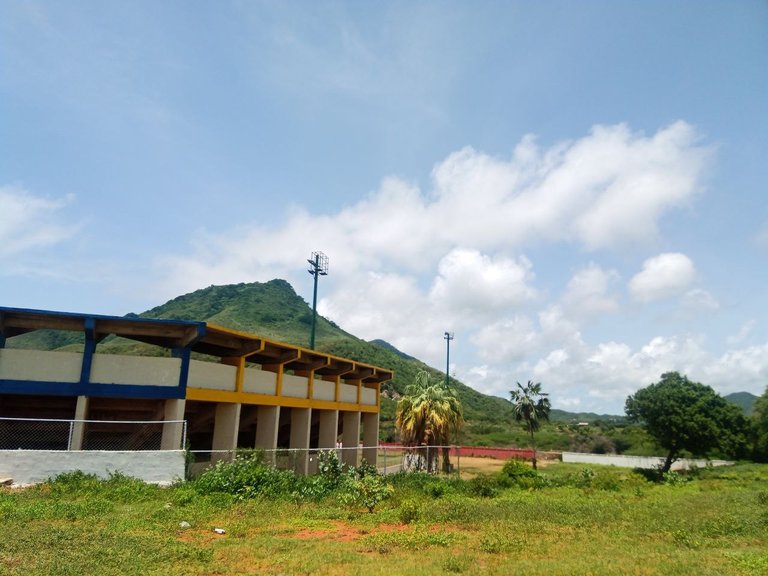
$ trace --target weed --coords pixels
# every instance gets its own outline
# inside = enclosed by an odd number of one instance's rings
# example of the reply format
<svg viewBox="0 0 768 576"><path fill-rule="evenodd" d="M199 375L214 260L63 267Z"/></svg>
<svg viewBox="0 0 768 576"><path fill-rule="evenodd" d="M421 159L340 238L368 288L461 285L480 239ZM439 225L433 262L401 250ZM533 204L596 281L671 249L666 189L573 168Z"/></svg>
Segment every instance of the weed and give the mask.
<svg viewBox="0 0 768 576"><path fill-rule="evenodd" d="M472 559L467 556L464 555L460 556L450 556L444 561L442 566L445 571L451 573L465 573L472 565Z"/></svg>
<svg viewBox="0 0 768 576"><path fill-rule="evenodd" d="M419 504L414 500L408 499L400 505L398 517L402 524L410 524L418 520L419 516Z"/></svg>

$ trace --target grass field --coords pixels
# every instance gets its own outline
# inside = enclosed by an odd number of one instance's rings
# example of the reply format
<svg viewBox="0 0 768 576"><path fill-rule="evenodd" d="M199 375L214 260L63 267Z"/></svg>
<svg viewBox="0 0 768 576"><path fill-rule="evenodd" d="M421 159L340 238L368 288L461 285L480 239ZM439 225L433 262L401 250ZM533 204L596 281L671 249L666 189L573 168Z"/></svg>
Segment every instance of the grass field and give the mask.
<svg viewBox="0 0 768 576"><path fill-rule="evenodd" d="M727 469L704 469L688 482L674 475L666 483L652 483L629 470L551 464L543 471L548 481L538 489L504 488L482 475L468 481L435 478L424 475L396 476L393 496L379 504L373 513L342 503L332 496L316 501L293 496L239 500L226 493L201 494L192 483L162 489L119 476L103 482L76 474L26 490L0 490L0 575L92 575L376 574L675 575L768 575L768 466L746 464Z"/></svg>

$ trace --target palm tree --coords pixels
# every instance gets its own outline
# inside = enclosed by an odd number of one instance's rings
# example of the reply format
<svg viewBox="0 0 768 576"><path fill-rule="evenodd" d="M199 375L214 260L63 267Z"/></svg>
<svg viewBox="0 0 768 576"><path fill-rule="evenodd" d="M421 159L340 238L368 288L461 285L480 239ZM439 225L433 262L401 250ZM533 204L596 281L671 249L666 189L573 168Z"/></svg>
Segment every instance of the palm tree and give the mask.
<svg viewBox="0 0 768 576"><path fill-rule="evenodd" d="M423 462L428 472L436 470L438 454L436 450L429 453L427 446L447 445L452 437L461 427L463 423L462 406L454 391L450 389L441 381L430 382L428 372L422 370L417 373L414 383L407 387L405 393L398 402L396 413L396 425L400 433L401 440L404 446L418 447L417 465L420 469ZM450 470L449 448L443 448L443 471Z"/></svg>
<svg viewBox="0 0 768 576"><path fill-rule="evenodd" d="M518 390L514 390L510 391L510 399L513 404L513 413L516 422L525 422L525 427L531 437L531 442L533 450L532 465L535 470L537 466L536 448L534 434L540 427L540 421L549 421L550 402L547 398L548 394L541 392L541 383L534 383L530 381L524 386L517 382Z"/></svg>

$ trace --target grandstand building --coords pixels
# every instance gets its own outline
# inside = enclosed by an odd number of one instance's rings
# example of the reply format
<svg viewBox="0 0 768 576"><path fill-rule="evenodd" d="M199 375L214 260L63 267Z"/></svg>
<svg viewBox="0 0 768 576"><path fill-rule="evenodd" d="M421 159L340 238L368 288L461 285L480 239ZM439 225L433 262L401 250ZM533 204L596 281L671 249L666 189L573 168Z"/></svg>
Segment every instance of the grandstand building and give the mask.
<svg viewBox="0 0 768 576"><path fill-rule="evenodd" d="M13 419L14 434L0 434L0 450L87 450L91 449L176 450L186 447L206 460L215 460L238 448L292 449L301 456L291 464L299 473L311 470L309 455L312 449L357 448L362 440L362 458L375 465L378 436L381 384L394 376L390 370L267 339L204 322L119 317L0 307L0 429ZM80 332L79 344L52 351L26 348L16 337L40 330ZM106 339L118 337L135 343L130 354L97 353ZM72 422L66 437L39 423L58 420ZM344 462L357 464L358 450L341 450ZM138 421L158 422L154 432L127 423ZM109 422L125 422L116 427Z"/></svg>

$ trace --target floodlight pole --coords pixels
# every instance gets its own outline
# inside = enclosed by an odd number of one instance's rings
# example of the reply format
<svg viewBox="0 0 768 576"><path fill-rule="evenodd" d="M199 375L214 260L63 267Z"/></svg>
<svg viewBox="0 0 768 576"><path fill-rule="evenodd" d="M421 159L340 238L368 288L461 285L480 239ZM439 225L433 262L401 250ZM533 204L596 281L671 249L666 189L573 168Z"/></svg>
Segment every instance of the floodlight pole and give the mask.
<svg viewBox="0 0 768 576"><path fill-rule="evenodd" d="M313 252L310 259L307 260L310 265L308 272L314 277L313 302L313 312L311 328L310 343L310 349L315 349L316 316L318 279L319 276L328 274L328 258L323 252Z"/></svg>
<svg viewBox="0 0 768 576"><path fill-rule="evenodd" d="M449 373L450 351L450 343L454 338L454 333L446 332L444 334L444 338L446 341L446 363L445 380L445 384L446 388L449 387Z"/></svg>

